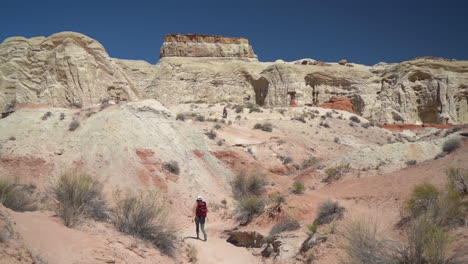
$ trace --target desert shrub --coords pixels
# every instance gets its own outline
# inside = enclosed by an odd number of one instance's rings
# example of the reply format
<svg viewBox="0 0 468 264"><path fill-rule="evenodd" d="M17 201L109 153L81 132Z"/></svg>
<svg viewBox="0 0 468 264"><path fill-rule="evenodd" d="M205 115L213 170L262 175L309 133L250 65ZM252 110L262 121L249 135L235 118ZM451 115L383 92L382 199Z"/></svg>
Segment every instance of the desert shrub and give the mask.
<svg viewBox="0 0 468 264"><path fill-rule="evenodd" d="M344 249L347 257L341 262L344 264L363 264L367 263L386 264L409 263L418 263L416 262L399 262L399 244L384 238L378 235L376 225L371 225L363 221L354 221L346 226L343 233L345 240Z"/></svg>
<svg viewBox="0 0 468 264"><path fill-rule="evenodd" d="M329 168L325 170L326 176L322 181L323 183L327 183L328 184L335 181L339 179L344 175L342 174L349 172L351 168L349 164L343 164L345 165L340 165L332 167Z"/></svg>
<svg viewBox="0 0 468 264"><path fill-rule="evenodd" d="M205 122L205 116L201 115L196 115L198 116L194 119L197 121L201 122Z"/></svg>
<svg viewBox="0 0 468 264"><path fill-rule="evenodd" d="M15 141L16 139L16 137L14 136L12 136L10 137L9 138L10 141Z"/></svg>
<svg viewBox="0 0 468 264"><path fill-rule="evenodd" d="M460 147L461 143L461 139L457 138L453 138L448 140L443 144L443 151L447 153L451 153L452 152L458 148Z"/></svg>
<svg viewBox="0 0 468 264"><path fill-rule="evenodd" d="M303 115L299 115L292 118L292 120L301 121L299 122L306 123L305 116L305 114L301 114Z"/></svg>
<svg viewBox="0 0 468 264"><path fill-rule="evenodd" d="M257 107L253 107L249 109L249 113L257 112L261 112L261 109Z"/></svg>
<svg viewBox="0 0 468 264"><path fill-rule="evenodd" d="M458 168L451 168L445 173L447 173L449 182L449 185L453 190L462 195L468 195L468 171Z"/></svg>
<svg viewBox="0 0 468 264"><path fill-rule="evenodd" d="M327 112L326 115L327 118L332 118L333 116L332 117L332 112Z"/></svg>
<svg viewBox="0 0 468 264"><path fill-rule="evenodd" d="M352 116L348 119L356 123L360 123L360 119L356 116L352 115L354 116Z"/></svg>
<svg viewBox="0 0 468 264"><path fill-rule="evenodd" d="M115 203L115 207L112 212L112 222L119 231L142 239L150 242L164 254L173 256L176 246L176 233L169 223L166 206L163 198L159 193L149 191L138 194L124 193L119 191L114 194Z"/></svg>
<svg viewBox="0 0 468 264"><path fill-rule="evenodd" d="M249 197L242 198L239 200L235 209L235 214L236 220L241 222L245 224L250 222L255 216L259 215L264 212L265 204L264 200L262 198L254 196L247 196Z"/></svg>
<svg viewBox="0 0 468 264"><path fill-rule="evenodd" d="M283 158L283 164L285 165L290 163L294 160L289 156L287 156Z"/></svg>
<svg viewBox="0 0 468 264"><path fill-rule="evenodd" d="M459 225L465 222L468 211L468 206L463 200L459 193L455 191L450 187L441 193L435 203L430 205L426 214L433 222L439 226L444 227L451 227Z"/></svg>
<svg viewBox="0 0 468 264"><path fill-rule="evenodd" d="M56 204L56 212L58 216L67 227L73 227L81 221L83 217L90 217L96 220L103 220L107 218L107 205L102 192L102 184L97 180L88 174L76 171L70 171L61 174L57 180L52 185L51 192Z"/></svg>
<svg viewBox="0 0 468 264"><path fill-rule="evenodd" d="M412 194L408 202L407 206L410 213L413 217L417 217L422 214L426 212L429 208L431 206L435 204L438 198L440 192L434 185L427 183L423 183L425 184L417 185L414 189Z"/></svg>
<svg viewBox="0 0 468 264"><path fill-rule="evenodd" d="M313 236L317 231L318 225L315 221L312 223L307 225L307 233L311 236Z"/></svg>
<svg viewBox="0 0 468 264"><path fill-rule="evenodd" d="M330 223L336 220L342 219L344 215L345 208L339 205L339 203L335 201L335 202L329 199L321 203L319 206L317 214L315 221L318 225Z"/></svg>
<svg viewBox="0 0 468 264"><path fill-rule="evenodd" d="M310 168L308 167L314 166L318 164L318 159L314 157L310 157L308 159L304 160L303 160L301 165L303 169Z"/></svg>
<svg viewBox="0 0 468 264"><path fill-rule="evenodd" d="M31 196L34 193L35 187L34 185L19 184L4 178L0 178L0 204L2 204L6 207L12 210L20 212L28 211L32 211L36 210L36 206L34 201Z"/></svg>
<svg viewBox="0 0 468 264"><path fill-rule="evenodd" d="M334 140L335 143L339 144L340 141L338 137L335 137Z"/></svg>
<svg viewBox="0 0 468 264"><path fill-rule="evenodd" d="M280 139L280 140L277 141L278 146L279 145L282 145L288 142L285 141Z"/></svg>
<svg viewBox="0 0 468 264"><path fill-rule="evenodd" d="M270 197L272 198L270 198L275 207L282 205L284 202L285 204L285 197L282 195L278 193L275 194Z"/></svg>
<svg viewBox="0 0 468 264"><path fill-rule="evenodd" d="M47 120L51 115L52 117L52 113L49 111L45 113L41 118L43 121Z"/></svg>
<svg viewBox="0 0 468 264"><path fill-rule="evenodd" d="M295 163L290 166L294 167L296 170L299 170L301 167L299 164Z"/></svg>
<svg viewBox="0 0 468 264"><path fill-rule="evenodd" d="M406 232L406 245L402 255L401 263L447 263L447 248L449 243L449 239L447 234L441 227L437 225L428 217L420 217L412 223Z"/></svg>
<svg viewBox="0 0 468 264"><path fill-rule="evenodd" d="M69 107L78 108L82 108L83 104L82 106L82 103L78 102L73 102L69 104Z"/></svg>
<svg viewBox="0 0 468 264"><path fill-rule="evenodd" d="M350 123L349 121L349 126L352 127L356 127L355 123L351 121Z"/></svg>
<svg viewBox="0 0 468 264"><path fill-rule="evenodd" d="M322 126L326 128L330 128L330 125L326 122L322 122L321 121L320 126Z"/></svg>
<svg viewBox="0 0 468 264"><path fill-rule="evenodd" d="M236 113L243 113L243 111L244 107L241 105L236 105L234 108Z"/></svg>
<svg viewBox="0 0 468 264"><path fill-rule="evenodd" d="M404 163L408 166L413 166L417 164L417 161L415 160L409 160Z"/></svg>
<svg viewBox="0 0 468 264"><path fill-rule="evenodd" d="M209 137L208 138L213 140L214 139L217 137L217 133L213 130L211 130L205 134Z"/></svg>
<svg viewBox="0 0 468 264"><path fill-rule="evenodd" d="M301 194L305 191L305 187L304 184L299 181L294 181L292 187L292 192L296 194Z"/></svg>
<svg viewBox="0 0 468 264"><path fill-rule="evenodd" d="M242 197L249 196L260 196L265 192L267 183L263 174L256 172L249 175L246 174L245 171L240 171L236 176L232 184L233 193L235 198L238 199Z"/></svg>
<svg viewBox="0 0 468 264"><path fill-rule="evenodd" d="M221 129L223 127L219 124L216 124L213 128L217 130Z"/></svg>
<svg viewBox="0 0 468 264"><path fill-rule="evenodd" d="M218 146L222 146L224 142L224 140L219 140L217 143Z"/></svg>
<svg viewBox="0 0 468 264"><path fill-rule="evenodd" d="M372 125L369 123L362 123L362 125L361 126L366 129L370 127Z"/></svg>
<svg viewBox="0 0 468 264"><path fill-rule="evenodd" d="M176 120L185 121L185 115L180 113L176 115Z"/></svg>
<svg viewBox="0 0 468 264"><path fill-rule="evenodd" d="M444 136L445 137L446 137L451 134L455 133L462 130L464 128L460 126L456 126L458 127L453 127L447 130Z"/></svg>
<svg viewBox="0 0 468 264"><path fill-rule="evenodd" d="M277 109L277 110L280 114L284 116L284 114L286 111L286 109Z"/></svg>
<svg viewBox="0 0 468 264"><path fill-rule="evenodd" d="M254 129L257 129L268 132L272 132L273 128L272 130L272 124L270 123L265 123L263 124L257 123L254 125Z"/></svg>
<svg viewBox="0 0 468 264"><path fill-rule="evenodd" d="M269 233L269 236L273 236L283 232L296 230L300 228L300 225L298 221L294 219L290 218L288 218L284 220L280 222L279 222L273 226Z"/></svg>
<svg viewBox="0 0 468 264"><path fill-rule="evenodd" d="M65 118L65 113L60 113L60 120L64 120Z"/></svg>
<svg viewBox="0 0 468 264"><path fill-rule="evenodd" d="M242 117L239 115L238 114L235 118L236 120L240 120Z"/></svg>
<svg viewBox="0 0 468 264"><path fill-rule="evenodd" d="M226 199L222 199L221 202L222 206L225 208L227 208L227 200Z"/></svg>
<svg viewBox="0 0 468 264"><path fill-rule="evenodd" d="M80 122L76 120L74 120L70 123L69 127L69 131L74 131L80 126Z"/></svg>
<svg viewBox="0 0 468 264"><path fill-rule="evenodd" d="M180 171L180 169L177 161L171 161L164 163L164 165L163 166L165 170L169 171L169 172L174 174L179 175Z"/></svg>

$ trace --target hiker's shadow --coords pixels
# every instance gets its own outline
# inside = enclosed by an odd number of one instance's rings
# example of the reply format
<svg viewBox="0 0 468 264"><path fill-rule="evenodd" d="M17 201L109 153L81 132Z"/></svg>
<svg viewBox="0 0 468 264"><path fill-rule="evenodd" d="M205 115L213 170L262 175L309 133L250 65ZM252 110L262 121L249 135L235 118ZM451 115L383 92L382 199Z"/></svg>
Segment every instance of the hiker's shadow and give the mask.
<svg viewBox="0 0 468 264"><path fill-rule="evenodd" d="M184 240L189 239L199 240L199 238L191 236L187 236L183 238L182 241L186 241Z"/></svg>

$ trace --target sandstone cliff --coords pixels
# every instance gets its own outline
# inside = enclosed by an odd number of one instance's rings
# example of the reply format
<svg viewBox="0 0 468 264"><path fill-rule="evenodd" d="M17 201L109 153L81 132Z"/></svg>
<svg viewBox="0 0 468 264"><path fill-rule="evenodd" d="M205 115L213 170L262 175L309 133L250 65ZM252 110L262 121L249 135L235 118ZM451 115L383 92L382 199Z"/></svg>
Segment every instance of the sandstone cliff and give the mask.
<svg viewBox="0 0 468 264"><path fill-rule="evenodd" d="M0 108L2 113L10 111L15 103L35 103L62 106L73 104L93 105L106 98L121 101L151 98L166 103L176 103L192 101L204 101L210 103L225 101L240 103L247 101L265 106L314 105L328 102L332 96L350 98L356 112L366 118L382 123L468 123L468 61L459 61L434 58L420 58L396 64L379 63L373 66L368 66L351 63L328 63L307 59L291 62L259 62L246 39L191 34L187 35L174 34L166 36L160 52L162 58L155 66L145 62L114 59L110 58L103 47L97 41L78 33L65 32L46 37L27 39L18 37L6 39L0 46Z"/></svg>
<svg viewBox="0 0 468 264"><path fill-rule="evenodd" d="M243 38L234 38L219 36L192 34L170 34L165 36L163 45L160 50L160 58L167 57L212 57L235 58L241 59L242 58L247 58L256 59L257 57L254 53L252 48L249 44L247 39Z"/></svg>
<svg viewBox="0 0 468 264"><path fill-rule="evenodd" d="M49 104L55 106L66 106L71 104L84 105L96 104L105 99L124 100L135 100L139 98L137 88L126 76L118 64L111 59L101 44L95 40L79 33L63 32L46 38L42 37L27 39L20 37L7 38L0 46L0 108L4 113L16 103L28 103Z"/></svg>

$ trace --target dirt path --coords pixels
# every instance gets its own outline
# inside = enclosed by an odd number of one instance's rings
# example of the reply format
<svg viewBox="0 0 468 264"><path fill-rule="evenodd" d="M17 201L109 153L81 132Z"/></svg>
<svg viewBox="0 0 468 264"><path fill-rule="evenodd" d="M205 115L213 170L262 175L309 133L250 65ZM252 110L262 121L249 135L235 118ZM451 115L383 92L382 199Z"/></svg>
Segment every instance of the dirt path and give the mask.
<svg viewBox="0 0 468 264"><path fill-rule="evenodd" d="M199 240L192 238L196 236L195 229L195 224L188 225L191 227L185 228L182 233L185 238L186 243L194 246L197 250L198 263L209 264L217 264L221 263L230 264L230 263L235 264L240 263L247 264L251 263L253 264L258 263L261 261L252 254L248 249L234 246L226 241L226 238L222 238L221 235L222 231L229 227L224 223L219 222L215 223L210 223L208 220L206 228L208 236L208 241ZM201 238L203 236L200 231Z"/></svg>

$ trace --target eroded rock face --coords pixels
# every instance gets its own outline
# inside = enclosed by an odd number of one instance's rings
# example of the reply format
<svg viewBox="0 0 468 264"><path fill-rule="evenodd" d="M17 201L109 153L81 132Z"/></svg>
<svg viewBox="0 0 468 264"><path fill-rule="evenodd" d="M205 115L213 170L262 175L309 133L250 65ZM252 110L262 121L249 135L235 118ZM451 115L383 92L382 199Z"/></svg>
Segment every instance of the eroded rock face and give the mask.
<svg viewBox="0 0 468 264"><path fill-rule="evenodd" d="M98 103L105 98L120 101L146 99L155 99L164 103L176 103L201 101L212 103L227 101L235 103L251 102L263 106L286 106L318 105L326 103L334 96L349 99L356 113L375 122L391 124L396 123L468 123L468 61L447 60L438 58L420 58L396 64L379 63L373 66L354 64L348 68L336 63L322 63L309 58L291 62L258 62L247 39L190 34L186 35L175 34L166 36L161 52L162 59L155 65L140 61L111 59L99 42L78 33L64 32L45 38L9 38L0 45L0 110L2 115L10 112L15 103L31 103L64 106L76 103L86 106Z"/></svg>
<svg viewBox="0 0 468 264"><path fill-rule="evenodd" d="M89 105L97 103L104 99L111 99L123 101L139 99L138 92L134 85L125 75L121 68L110 58L102 45L98 42L82 34L70 32L62 32L46 38L40 37L28 39L20 37L7 38L0 46L0 105L3 112L11 102L22 103L27 103L31 102L56 106L65 106L71 104Z"/></svg>
<svg viewBox="0 0 468 264"><path fill-rule="evenodd" d="M254 53L252 48L249 44L247 39L243 38L235 38L219 36L194 34L170 34L165 36L163 45L160 50L160 58L167 57L212 57L256 59L257 57Z"/></svg>

